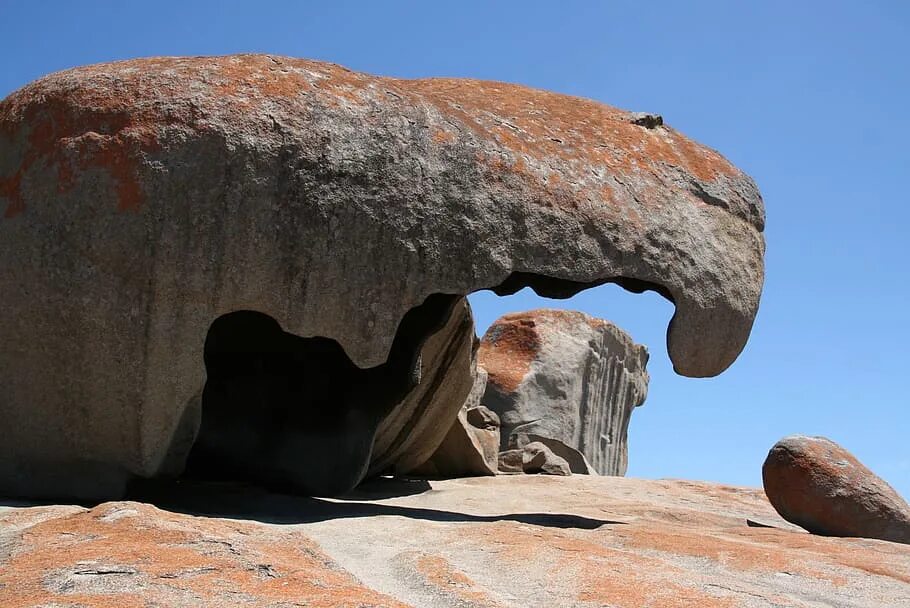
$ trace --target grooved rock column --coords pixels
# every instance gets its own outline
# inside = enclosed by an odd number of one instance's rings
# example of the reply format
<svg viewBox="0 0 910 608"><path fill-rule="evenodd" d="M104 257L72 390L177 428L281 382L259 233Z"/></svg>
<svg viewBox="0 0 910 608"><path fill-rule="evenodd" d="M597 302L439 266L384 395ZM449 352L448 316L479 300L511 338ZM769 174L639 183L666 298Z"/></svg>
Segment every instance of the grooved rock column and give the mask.
<svg viewBox="0 0 910 608"><path fill-rule="evenodd" d="M627 334L607 321L578 312L549 309L540 309L506 315L492 324L482 339L478 354L479 363L488 371L488 383L482 402L501 417L501 446L505 449L524 442L523 435L535 435L558 441L582 453L597 472L606 475L624 475L627 468L627 432L632 410L643 403L646 397L649 377L645 368L649 356L645 347L634 343Z"/></svg>
<svg viewBox="0 0 910 608"><path fill-rule="evenodd" d="M764 275L764 205L754 181L716 152L687 138L656 117L635 114L594 101L502 83L453 79L408 80L371 76L322 62L266 55L236 56L151 58L76 68L46 76L0 100L0 418L11 431L0 445L0 493L85 495L111 499L133 477L156 477L172 468L171 444L192 435L192 418L185 415L205 382L203 346L211 322L235 311L255 311L272 318L288 335L334 340L354 365L365 369L385 365L404 316L436 293L460 297L484 288L504 295L531 285L539 294L563 297L609 281L635 292L654 290L675 303L666 345L677 373L694 377L718 375L734 361L747 341L759 304Z"/></svg>

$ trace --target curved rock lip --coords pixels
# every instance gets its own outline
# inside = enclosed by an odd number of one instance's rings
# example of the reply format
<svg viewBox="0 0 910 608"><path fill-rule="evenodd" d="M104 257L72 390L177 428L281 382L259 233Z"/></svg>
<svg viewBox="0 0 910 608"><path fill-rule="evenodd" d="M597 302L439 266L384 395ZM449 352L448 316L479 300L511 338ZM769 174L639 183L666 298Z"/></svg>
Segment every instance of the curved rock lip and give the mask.
<svg viewBox="0 0 910 608"><path fill-rule="evenodd" d="M764 207L754 182L713 150L694 143L664 123L589 100L503 83L453 79L406 80L369 76L328 63L264 55L148 59L80 67L47 76L8 96L0 105L0 275L16 294L3 296L6 309L25 310L52 301L83 301L104 288L107 311L148 310L147 324L195 336L199 322L184 317L162 320L161 294L184 299L176 307L197 306L200 318L240 309L261 310L298 335L334 337L363 368L383 363L402 315L433 293L463 294L504 284L512 277L541 282L543 293L555 296L613 280L634 291L653 288L674 301L677 310L668 332L668 346L676 371L687 376L715 376L732 363L746 343L757 310L763 279ZM57 284L16 290L52 267ZM135 339L146 344L157 337L137 329ZM80 310L83 317L111 314ZM65 333L49 329L42 339ZM109 281L102 289L93 273Z"/></svg>

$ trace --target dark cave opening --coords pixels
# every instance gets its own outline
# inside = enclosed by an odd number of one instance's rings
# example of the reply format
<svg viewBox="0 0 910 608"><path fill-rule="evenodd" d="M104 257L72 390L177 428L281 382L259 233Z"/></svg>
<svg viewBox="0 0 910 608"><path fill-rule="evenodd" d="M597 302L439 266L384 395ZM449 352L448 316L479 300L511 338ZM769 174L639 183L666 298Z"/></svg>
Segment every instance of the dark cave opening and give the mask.
<svg viewBox="0 0 910 608"><path fill-rule="evenodd" d="M261 312L244 310L227 313L213 321L205 339L204 360L207 376L202 396L202 421L186 465L183 477L200 480L248 482L284 492L312 495L336 495L354 488L365 476L376 431L382 419L420 380L419 352L426 338L444 325L460 296L436 293L403 316L385 364L361 369L351 360L337 341L323 337L302 337L284 331L276 320Z"/></svg>

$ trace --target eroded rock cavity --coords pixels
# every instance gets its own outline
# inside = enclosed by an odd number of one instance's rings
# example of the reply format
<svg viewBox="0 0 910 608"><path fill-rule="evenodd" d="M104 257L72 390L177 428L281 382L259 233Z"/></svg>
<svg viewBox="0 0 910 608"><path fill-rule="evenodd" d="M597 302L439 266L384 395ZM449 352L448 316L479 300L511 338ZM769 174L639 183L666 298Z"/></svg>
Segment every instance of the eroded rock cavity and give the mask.
<svg viewBox="0 0 910 608"><path fill-rule="evenodd" d="M239 311L219 317L210 327L203 350L207 377L201 400L201 423L184 475L194 478L251 482L286 491L316 495L334 495L351 489L365 477L372 459L387 458L385 445L373 453L377 431L393 410L415 400L413 393L426 393L426 385L422 363L424 342L438 333L448 347L450 332L441 331L451 316L464 325L467 303L454 296L436 295L405 315L385 364L365 369L355 365L336 341L322 337L303 338L284 331L272 317L255 311ZM447 400L430 398L422 405L439 409L432 412L409 412L413 417L452 418L442 405ZM471 372L467 365L436 364L429 373ZM432 357L439 349L424 349ZM468 312L467 325L473 330Z"/></svg>

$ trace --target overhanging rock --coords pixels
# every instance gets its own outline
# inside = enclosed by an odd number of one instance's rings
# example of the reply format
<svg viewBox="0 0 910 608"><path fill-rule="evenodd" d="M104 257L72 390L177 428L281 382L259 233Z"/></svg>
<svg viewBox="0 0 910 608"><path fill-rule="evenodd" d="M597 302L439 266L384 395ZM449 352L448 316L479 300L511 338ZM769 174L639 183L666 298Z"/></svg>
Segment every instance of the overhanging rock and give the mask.
<svg viewBox="0 0 910 608"><path fill-rule="evenodd" d="M168 449L187 430L178 423L204 384L203 346L210 324L222 315L245 310L267 314L289 335L335 340L353 364L366 369L386 364L403 317L435 294L463 295L487 288L506 294L529 285L545 296L564 297L594 285L614 281L633 291L656 290L677 306L668 331L668 350L679 374L715 376L732 363L748 339L763 282L764 206L752 180L716 153L685 138L670 127L596 102L507 84L455 79L403 80L362 75L332 64L262 55L155 58L77 68L42 78L0 101L0 302L0 415L11 432L0 447L0 492L116 495L126 479L159 475L181 459Z"/></svg>

